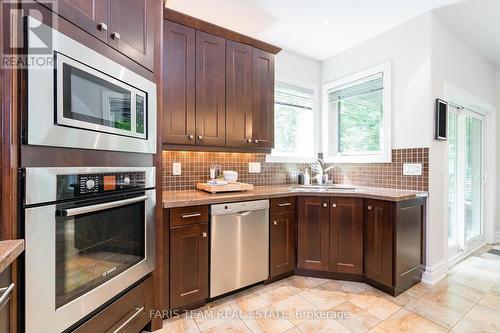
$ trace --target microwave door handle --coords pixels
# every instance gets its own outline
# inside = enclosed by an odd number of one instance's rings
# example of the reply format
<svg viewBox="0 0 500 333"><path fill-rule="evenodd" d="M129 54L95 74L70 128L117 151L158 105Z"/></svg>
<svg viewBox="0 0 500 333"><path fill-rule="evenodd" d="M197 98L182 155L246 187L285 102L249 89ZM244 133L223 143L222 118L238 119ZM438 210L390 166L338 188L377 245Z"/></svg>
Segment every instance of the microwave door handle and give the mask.
<svg viewBox="0 0 500 333"><path fill-rule="evenodd" d="M123 206L144 201L148 199L148 195L145 195L137 197L116 201L108 202L100 204L73 208L59 210L60 216L69 217L83 214L87 213L96 212L109 209Z"/></svg>

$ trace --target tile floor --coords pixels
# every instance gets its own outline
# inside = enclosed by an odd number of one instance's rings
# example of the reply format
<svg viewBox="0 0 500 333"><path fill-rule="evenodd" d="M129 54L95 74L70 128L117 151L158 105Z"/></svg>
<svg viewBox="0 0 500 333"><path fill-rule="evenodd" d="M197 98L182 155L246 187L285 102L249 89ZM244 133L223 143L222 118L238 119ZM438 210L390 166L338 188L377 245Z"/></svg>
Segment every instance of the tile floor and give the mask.
<svg viewBox="0 0 500 333"><path fill-rule="evenodd" d="M160 332L194 333L199 332L295 333L348 332L500 332L500 257L484 253L492 247L488 246L483 248L451 269L447 278L433 286L419 284L395 298L381 292L363 283L349 282L294 276L266 286L258 286L211 303L186 315L164 321L164 328Z"/></svg>

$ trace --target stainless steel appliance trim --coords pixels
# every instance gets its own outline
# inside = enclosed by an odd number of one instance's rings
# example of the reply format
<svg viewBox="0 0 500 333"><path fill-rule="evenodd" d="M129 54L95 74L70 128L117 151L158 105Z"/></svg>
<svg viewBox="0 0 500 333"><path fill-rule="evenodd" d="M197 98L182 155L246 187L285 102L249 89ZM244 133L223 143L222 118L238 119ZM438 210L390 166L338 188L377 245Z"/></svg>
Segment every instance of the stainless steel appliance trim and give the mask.
<svg viewBox="0 0 500 333"><path fill-rule="evenodd" d="M69 126L77 128L82 128L107 133L112 133L120 135L146 139L148 130L147 123L145 134L137 133L136 125L136 95L143 96L145 103L147 100L145 93L128 84L122 82L113 77L109 76L86 65L74 60L59 52L56 52L57 74L57 113L57 124ZM131 108L130 112L131 118L131 130L129 131L124 130L77 120L65 118L62 111L64 109L63 96L64 92L63 71L63 64L67 64L101 79L107 81L128 91L131 93ZM147 119L147 112L146 114L146 121Z"/></svg>
<svg viewBox="0 0 500 333"><path fill-rule="evenodd" d="M246 211L251 211L263 209L269 209L269 200L258 200L256 201L250 201L233 203L223 204L211 205L211 215L215 216L216 215L232 214L234 213Z"/></svg>
<svg viewBox="0 0 500 333"><path fill-rule="evenodd" d="M3 288L0 289L0 295L1 293L0 300L0 309L2 309L6 303L7 303L10 298L11 293L16 284L12 283L7 287Z"/></svg>
<svg viewBox="0 0 500 333"><path fill-rule="evenodd" d="M210 297L216 297L232 291L267 279L269 275L269 200L264 200L217 205L212 206L212 215L210 229ZM233 213L224 213L230 209Z"/></svg>
<svg viewBox="0 0 500 333"><path fill-rule="evenodd" d="M55 226L57 205L51 205L29 208L25 210L25 242L26 246L25 253L25 289L26 333L51 332L62 332L151 272L155 266L155 246L154 213L156 202L155 190L149 190L145 192L148 197L145 206L145 234L146 258L132 267L78 298L56 309L55 298L55 280L56 276L55 251L55 243L56 231Z"/></svg>
<svg viewBox="0 0 500 333"><path fill-rule="evenodd" d="M38 204L48 202L56 202L57 182L57 175L82 174L108 173L119 172L145 172L145 188L155 188L155 167L61 167L63 168L55 167L46 168L38 167L25 169L26 176L25 201L26 205Z"/></svg>
<svg viewBox="0 0 500 333"><path fill-rule="evenodd" d="M133 315L131 316L115 330L114 329L114 333L119 333L125 328L134 320L144 311L144 307L140 307L140 308L135 307L134 309L135 311Z"/></svg>
<svg viewBox="0 0 500 333"><path fill-rule="evenodd" d="M44 24L32 17L27 17L29 26L34 26L45 35L52 36L52 53L59 52L88 66L104 73L147 93L146 106L148 112L146 117L147 139L142 139L109 133L96 132L91 130L58 125L54 120L57 103L54 89L56 77L53 66L47 67L37 67L34 61L28 69L28 123L27 144L35 145L131 152L148 153L156 153L157 149L156 139L157 129L156 125L157 117L157 111L156 84L93 50ZM28 45L36 44L35 34L28 34Z"/></svg>
<svg viewBox="0 0 500 333"><path fill-rule="evenodd" d="M133 198L116 201L93 205L75 208L65 209L61 211L65 217L70 217L92 212L96 212L108 209L113 208L119 207L147 200L149 198L146 195Z"/></svg>

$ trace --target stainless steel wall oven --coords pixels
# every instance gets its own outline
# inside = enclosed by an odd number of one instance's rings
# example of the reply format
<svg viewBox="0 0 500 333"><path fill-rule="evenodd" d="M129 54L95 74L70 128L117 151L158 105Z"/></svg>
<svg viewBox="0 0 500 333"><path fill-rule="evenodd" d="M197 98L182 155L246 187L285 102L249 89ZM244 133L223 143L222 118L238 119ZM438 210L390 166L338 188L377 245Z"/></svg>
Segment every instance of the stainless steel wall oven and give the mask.
<svg viewBox="0 0 500 333"><path fill-rule="evenodd" d="M154 242L155 168L25 168L25 220L24 224L26 245L25 262L25 304L26 332L61 332L70 327L148 274L154 269Z"/></svg>

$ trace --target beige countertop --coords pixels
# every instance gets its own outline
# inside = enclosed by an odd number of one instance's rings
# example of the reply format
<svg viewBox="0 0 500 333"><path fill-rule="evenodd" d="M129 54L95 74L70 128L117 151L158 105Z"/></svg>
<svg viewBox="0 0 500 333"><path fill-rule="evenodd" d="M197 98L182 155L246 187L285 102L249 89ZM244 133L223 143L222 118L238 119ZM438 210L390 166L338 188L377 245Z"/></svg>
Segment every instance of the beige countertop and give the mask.
<svg viewBox="0 0 500 333"><path fill-rule="evenodd" d="M402 201L419 197L427 197L427 192L412 191L396 189L365 187L358 187L356 191L344 190L340 190L324 192L298 190L288 186L256 186L253 191L219 193L213 194L198 190L168 191L163 191L163 208L170 208L197 205L211 204L251 200L265 199L278 197L295 196L321 196L360 197L370 199L376 199L390 201Z"/></svg>
<svg viewBox="0 0 500 333"><path fill-rule="evenodd" d="M0 241L0 273L4 271L24 250L24 240L19 239L17 240L10 240Z"/></svg>

